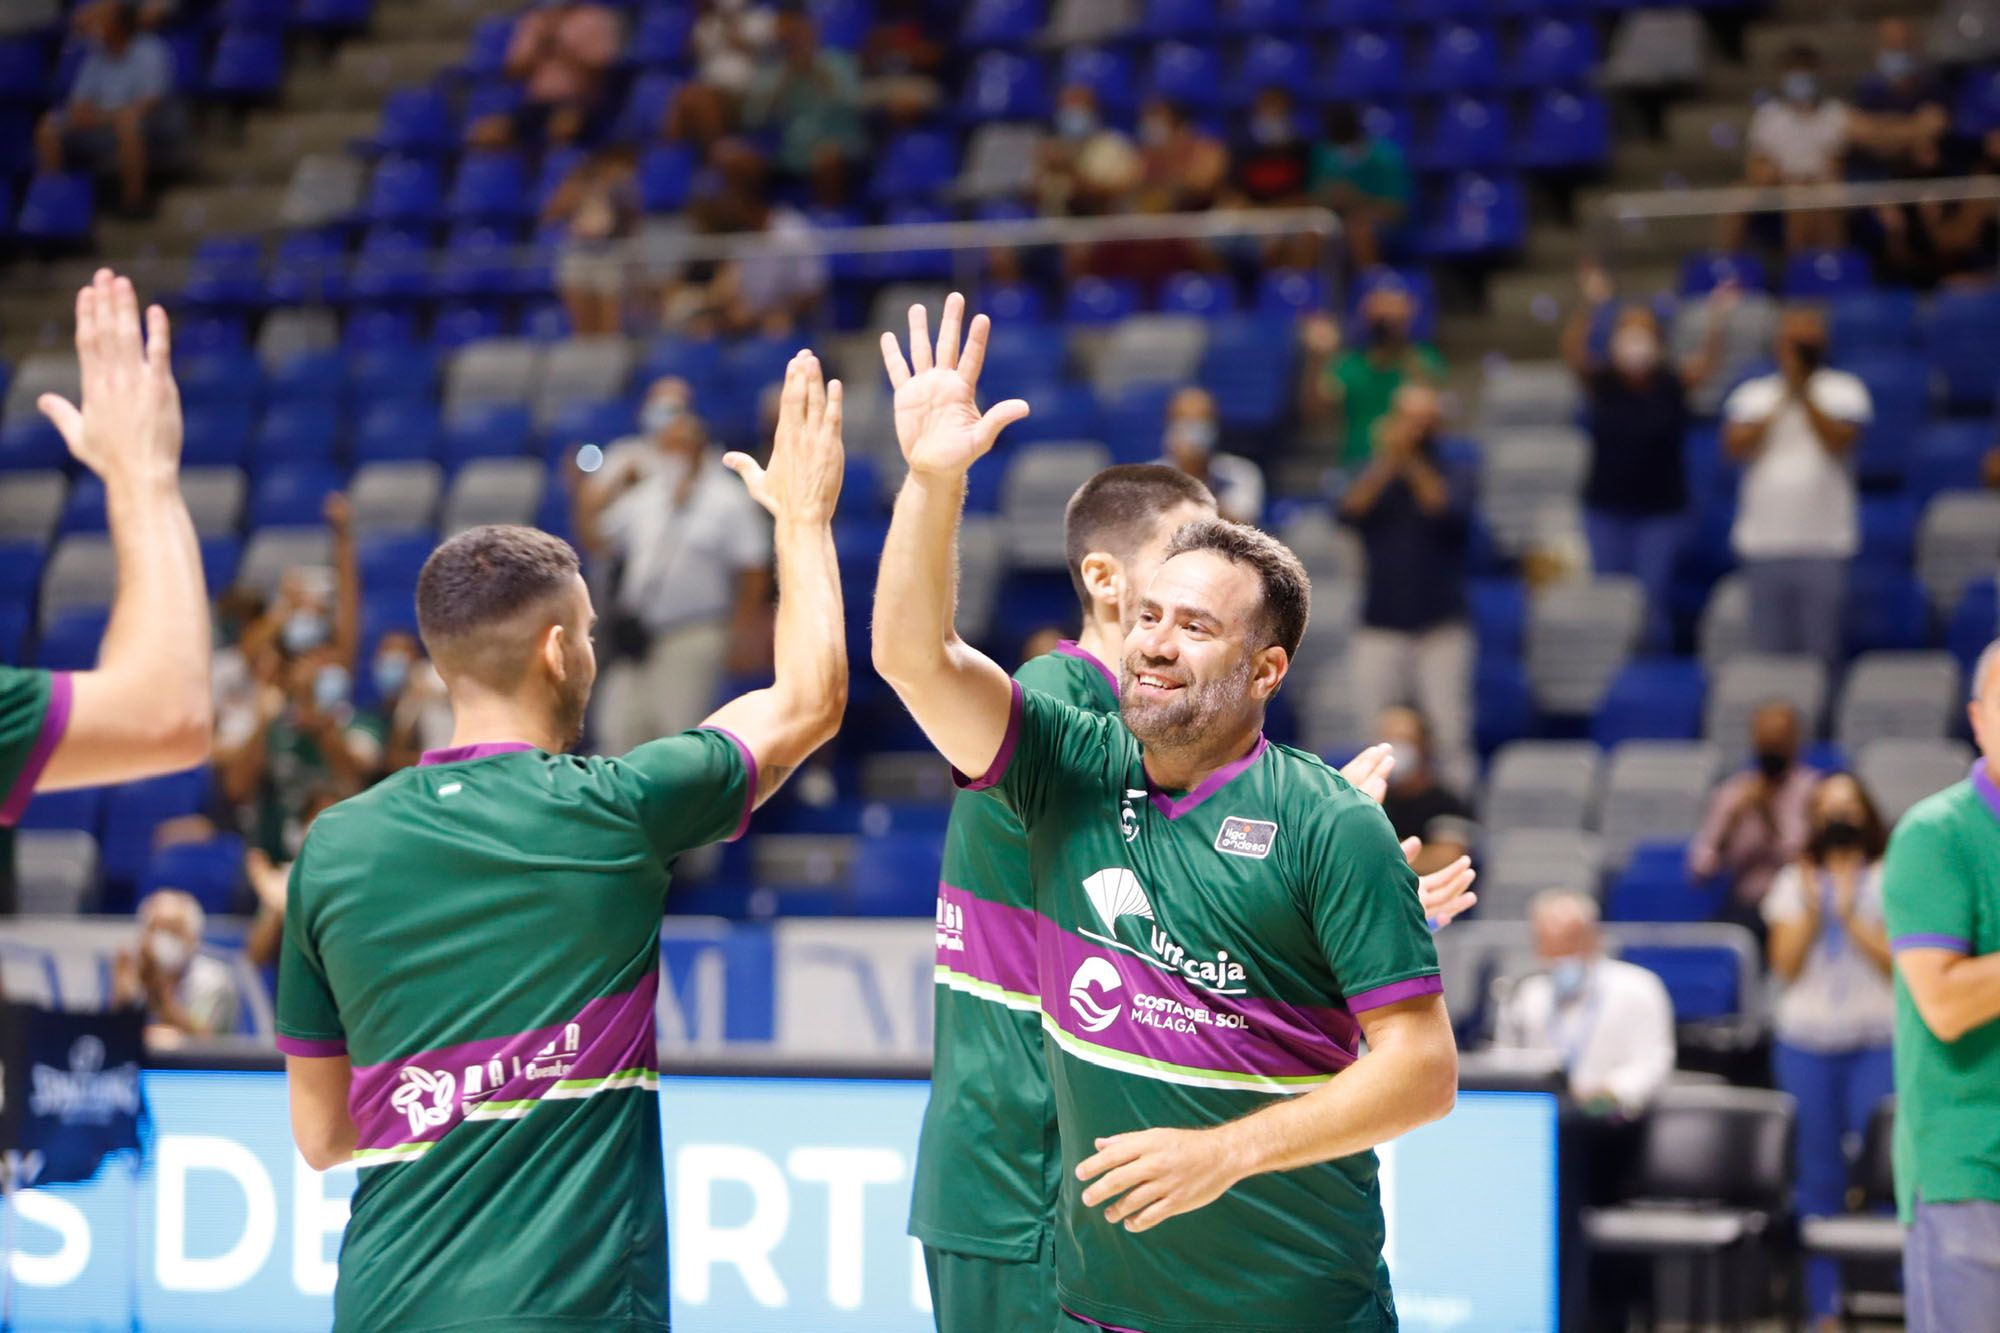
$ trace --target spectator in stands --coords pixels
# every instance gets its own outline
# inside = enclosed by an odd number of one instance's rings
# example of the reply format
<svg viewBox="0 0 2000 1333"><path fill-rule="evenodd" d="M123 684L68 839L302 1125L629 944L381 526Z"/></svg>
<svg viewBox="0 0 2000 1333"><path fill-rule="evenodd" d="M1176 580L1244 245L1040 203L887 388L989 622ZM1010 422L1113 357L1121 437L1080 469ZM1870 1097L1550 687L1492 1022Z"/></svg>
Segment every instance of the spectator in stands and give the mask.
<svg viewBox="0 0 2000 1333"><path fill-rule="evenodd" d="M1265 478L1255 462L1237 455L1217 452L1220 424L1216 400L1206 389L1190 386L1178 390L1168 404L1162 459L1158 460L1204 483L1215 496L1219 514L1232 521L1255 525L1262 520L1265 492Z"/></svg>
<svg viewBox="0 0 2000 1333"><path fill-rule="evenodd" d="M1648 606L1647 648L1654 653L1671 652L1670 587L1674 567L1685 533L1688 500L1683 459L1684 440L1691 418L1688 395L1713 373L1721 348L1727 310L1734 300L1733 288L1712 297L1708 334L1700 355L1677 366L1667 364L1664 332L1651 306L1629 303L1616 310L1604 356L1591 347L1592 328L1614 298L1604 271L1592 264L1582 273L1583 300L1573 312L1563 334L1563 355L1584 389L1592 456L1584 494L1586 530L1596 573L1637 577L1644 587Z"/></svg>
<svg viewBox="0 0 2000 1333"><path fill-rule="evenodd" d="M381 759L376 776L386 775L417 764L425 751L448 747L453 719L441 678L427 658L416 635L408 630L393 630L381 637L370 668L377 701L368 718L371 728L382 736Z"/></svg>
<svg viewBox="0 0 2000 1333"><path fill-rule="evenodd" d="M1846 104L1826 95L1822 82L1820 54L1813 47L1799 43L1784 55L1777 96L1762 102L1752 115L1747 133L1748 153L1745 183L1752 186L1820 184L1839 180L1850 127L1850 114ZM1839 245L1841 214L1831 211L1792 210L1782 215L1784 245L1790 251ZM1742 250L1750 218L1744 214L1724 219L1721 247L1730 252Z"/></svg>
<svg viewBox="0 0 2000 1333"><path fill-rule="evenodd" d="M1986 489L2000 491L2000 445L1996 445L1988 450L1983 457L1981 469L1982 484Z"/></svg>
<svg viewBox="0 0 2000 1333"><path fill-rule="evenodd" d="M538 0L517 22L505 59L505 75L524 84L525 102L520 129L523 138L545 137L550 143L565 144L583 141L594 134L605 107L606 77L617 60L623 42L619 14L608 5L570 0Z"/></svg>
<svg viewBox="0 0 2000 1333"><path fill-rule="evenodd" d="M805 12L785 11L777 19L778 58L762 63L745 99L745 121L754 128L774 130L778 141L776 163L782 175L798 182L814 181L820 191L835 188L826 182L844 180L850 163L865 154L869 143L861 117L858 71L850 54L821 48L813 19Z"/></svg>
<svg viewBox="0 0 2000 1333"><path fill-rule="evenodd" d="M1420 877L1438 871L1470 851L1478 833L1469 807L1459 795L1439 782L1431 759L1432 741L1423 713L1404 705L1384 709L1375 725L1376 742L1390 744L1393 763L1382 805L1399 839L1420 838L1423 846L1410 863Z"/></svg>
<svg viewBox="0 0 2000 1333"><path fill-rule="evenodd" d="M1341 424L1341 465L1352 468L1367 464L1376 447L1376 431L1405 384L1442 386L1447 365L1434 345L1412 338L1417 306L1411 294L1400 285L1386 284L1372 289L1361 303L1362 343L1343 350L1339 323L1329 315L1311 318L1301 327L1307 353L1304 413L1308 418L1337 418Z"/></svg>
<svg viewBox="0 0 2000 1333"><path fill-rule="evenodd" d="M1184 107L1170 99L1155 97L1142 108L1139 124L1141 170L1135 206L1138 211L1166 213L1201 210L1215 205L1229 179L1230 155L1224 141L1195 123Z"/></svg>
<svg viewBox="0 0 2000 1333"><path fill-rule="evenodd" d="M1751 644L1757 652L1806 655L1834 664L1841 650L1848 563L1859 548L1858 503L1852 456L1873 411L1868 389L1855 375L1826 367L1828 336L1825 316L1819 310L1799 308L1784 314L1777 338L1778 372L1745 382L1731 393L1723 405L1725 453L1744 467L1732 543L1748 578Z"/></svg>
<svg viewBox="0 0 2000 1333"><path fill-rule="evenodd" d="M1340 503L1341 518L1358 530L1367 552L1367 577L1360 625L1353 636L1349 657L1356 712L1371 719L1396 703L1414 702L1431 721L1434 762L1447 781L1458 785L1472 778L1471 717L1473 646L1465 589L1471 480L1437 454L1443 413L1435 390L1408 384L1398 391L1392 415L1379 426L1377 454L1350 484Z"/></svg>
<svg viewBox="0 0 2000 1333"><path fill-rule="evenodd" d="M937 109L943 101L946 47L933 36L924 0L885 0L875 6L875 22L862 45L863 103L882 112L892 123L912 122Z"/></svg>
<svg viewBox="0 0 2000 1333"><path fill-rule="evenodd" d="M54 173L79 164L96 174L117 173L121 208L130 215L142 215L148 207L148 186L152 164L171 152L186 130L173 103L175 72L172 54L162 37L136 29L136 9L129 3L100 4L79 16L79 27L91 44L64 106L45 113L36 132L40 169Z"/></svg>
<svg viewBox="0 0 2000 1333"><path fill-rule="evenodd" d="M1952 200L1925 199L1913 207L1914 225L1887 235L1886 266L1889 275L1915 286L1982 287L1991 285L2000 266L2000 203L1988 198ZM1982 136L1969 174L1981 177L2000 177L2000 130Z"/></svg>
<svg viewBox="0 0 2000 1333"><path fill-rule="evenodd" d="M631 245L641 211L634 161L629 149L611 148L593 153L568 174L543 209L543 225L563 227L563 240L557 266L557 284L574 333L580 337L617 335L622 327L623 295L634 279Z"/></svg>
<svg viewBox="0 0 2000 1333"><path fill-rule="evenodd" d="M1325 141L1313 147L1308 184L1313 197L1338 211L1343 223L1346 249L1355 270L1362 271L1382 263L1382 234L1399 223L1409 208L1411 189L1409 170L1401 148L1392 139L1370 133L1357 106L1343 102L1329 107L1325 121Z"/></svg>
<svg viewBox="0 0 2000 1333"><path fill-rule="evenodd" d="M1040 208L1048 214L1090 216L1113 212L1124 206L1139 183L1141 163L1137 147L1122 131L1105 123L1094 89L1081 85L1068 85L1060 93L1054 118L1054 133L1042 143L1038 189Z"/></svg>
<svg viewBox="0 0 2000 1333"><path fill-rule="evenodd" d="M1883 918L1881 861L1887 842L1886 828L1862 784L1848 773L1825 776L1812 790L1809 805L1810 836L1802 857L1779 871L1763 904L1771 969L1778 986L1773 1064L1776 1085L1797 1099L1797 1208L1803 1217L1843 1213L1848 1172L1847 1143L1858 1142L1876 1105L1894 1090L1891 1050L1894 1018L1890 949ZM1823 1331L1840 1329L1839 1265L1831 1259L1816 1259L1807 1266L1809 1309Z"/></svg>
<svg viewBox="0 0 2000 1333"><path fill-rule="evenodd" d="M726 230L742 233L761 233L773 248L770 252L721 264L707 284L684 292L675 301L693 301L692 324L727 335L759 334L768 337L784 337L808 320L824 296L828 281L826 258L809 247L813 228L805 215L789 205L773 202L760 174L749 161L740 161L735 169L744 172L742 183L732 186L716 208L716 216Z"/></svg>
<svg viewBox="0 0 2000 1333"><path fill-rule="evenodd" d="M1233 152L1233 190L1243 203L1253 206L1288 206L1300 202L1305 194L1312 150L1298 129L1292 96L1280 87L1260 89L1252 105L1242 139Z"/></svg>
<svg viewBox="0 0 2000 1333"><path fill-rule="evenodd" d="M1497 1017L1496 1048L1548 1052L1559 1057L1578 1107L1605 1117L1630 1121L1642 1115L1672 1073L1676 1058L1673 1007L1664 983L1650 970L1603 955L1597 900L1587 893L1557 889L1536 895L1529 912L1536 952L1545 970L1517 981L1508 994Z"/></svg>
<svg viewBox="0 0 2000 1333"><path fill-rule="evenodd" d="M291 858L275 859L261 847L251 847L246 851L244 871L257 902L257 908L245 936L243 951L251 965L260 969L275 967L280 951L292 863ZM353 789L330 784L310 791L298 821L301 831L308 831L320 813L353 793Z"/></svg>
<svg viewBox="0 0 2000 1333"><path fill-rule="evenodd" d="M1731 893L1723 916L1763 933L1762 904L1778 872L1804 854L1811 832L1809 813L1812 795L1824 775L1800 762L1802 724L1796 709L1782 701L1768 701L1751 716L1750 737L1754 767L1720 783L1711 794L1701 826L1689 849L1689 872L1700 880L1719 875L1730 881Z"/></svg>
<svg viewBox="0 0 2000 1333"><path fill-rule="evenodd" d="M759 68L777 42L777 13L774 7L749 0L704 0L701 14L692 27L690 42L696 61L697 79L695 85L717 90L733 101L747 94Z"/></svg>
<svg viewBox="0 0 2000 1333"><path fill-rule="evenodd" d="M1949 89L1923 61L1916 32L1907 18L1881 18L1876 29L1876 70L1857 87L1847 129L1850 148L1846 163L1848 178L1863 180L1934 176L1942 174L1944 141L1951 125Z"/></svg>
<svg viewBox="0 0 2000 1333"><path fill-rule="evenodd" d="M147 896L138 907L139 937L136 948L118 953L113 962L112 998L115 1007L143 1006L148 1013L148 1044L168 1045L185 1036L199 1037L234 1031L239 1003L236 987L226 964L201 953L206 914L193 896L177 889L160 889Z"/></svg>
<svg viewBox="0 0 2000 1333"><path fill-rule="evenodd" d="M752 653L769 642L771 532L759 509L712 449L701 420L677 405L674 382L662 382L650 392L641 420L646 448L615 444L602 471L578 484L575 522L585 550L617 565L608 636L617 658L605 671L597 730L599 743L621 754L648 740L691 728L709 713L726 665L753 666Z"/></svg>

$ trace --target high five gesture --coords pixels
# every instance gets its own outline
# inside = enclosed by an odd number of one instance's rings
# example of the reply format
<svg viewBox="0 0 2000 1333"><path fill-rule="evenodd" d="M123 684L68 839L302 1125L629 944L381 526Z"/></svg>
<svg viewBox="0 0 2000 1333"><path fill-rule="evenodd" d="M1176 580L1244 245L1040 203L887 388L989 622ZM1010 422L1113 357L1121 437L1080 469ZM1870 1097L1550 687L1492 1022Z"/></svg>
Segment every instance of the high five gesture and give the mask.
<svg viewBox="0 0 2000 1333"><path fill-rule="evenodd" d="M927 313L920 303L909 311L909 357L907 362L893 332L884 332L880 343L894 394L894 416L899 445L912 470L939 475L961 475L992 448L1003 428L1029 415L1029 405L1021 399L1008 399L980 414L975 396L990 334L990 320L983 314L974 317L960 347L965 301L959 293L949 295L943 308L934 352L929 338Z"/></svg>

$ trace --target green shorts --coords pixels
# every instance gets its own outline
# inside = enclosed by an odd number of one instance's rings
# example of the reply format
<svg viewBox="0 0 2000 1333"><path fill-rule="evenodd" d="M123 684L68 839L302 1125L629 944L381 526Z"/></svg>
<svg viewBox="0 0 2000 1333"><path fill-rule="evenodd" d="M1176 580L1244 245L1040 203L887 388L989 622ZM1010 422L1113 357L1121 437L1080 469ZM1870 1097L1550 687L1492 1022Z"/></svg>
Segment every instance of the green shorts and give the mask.
<svg viewBox="0 0 2000 1333"><path fill-rule="evenodd" d="M938 1333L1048 1333L1058 1327L1059 1312L1052 1244L1045 1241L1041 1254L1036 1260L1018 1261L976 1257L924 1246L924 1256Z"/></svg>

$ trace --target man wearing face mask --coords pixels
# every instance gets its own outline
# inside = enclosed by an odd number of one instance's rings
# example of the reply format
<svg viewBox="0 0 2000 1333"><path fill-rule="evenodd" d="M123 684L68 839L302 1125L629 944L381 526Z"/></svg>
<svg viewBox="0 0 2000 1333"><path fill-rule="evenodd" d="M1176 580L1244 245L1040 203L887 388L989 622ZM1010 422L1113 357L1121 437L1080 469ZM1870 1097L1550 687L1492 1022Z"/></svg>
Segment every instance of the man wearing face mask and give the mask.
<svg viewBox="0 0 2000 1333"><path fill-rule="evenodd" d="M1355 469L1368 463L1376 444L1377 424L1387 417L1399 391L1407 384L1442 386L1446 373L1446 362L1433 344L1412 338L1417 306L1410 293L1399 284L1376 285L1360 303L1362 342L1343 351L1339 322L1329 317L1308 321L1302 332L1310 357L1305 408L1307 416L1337 416L1342 426L1340 464Z"/></svg>
<svg viewBox="0 0 2000 1333"><path fill-rule="evenodd" d="M1765 927L1761 905L1779 871L1802 855L1810 835L1809 804L1823 774L1799 761L1802 728L1797 712L1786 702L1770 701L1758 708L1751 717L1750 736L1753 766L1719 784L1711 794L1701 827L1689 848L1689 873L1703 880L1719 874L1728 878L1733 889L1723 915L1762 935Z"/></svg>
<svg viewBox="0 0 2000 1333"><path fill-rule="evenodd" d="M174 889L160 889L140 903L137 916L141 934L136 950L118 954L113 963L113 1006L121 1007L143 1005L149 1014L148 1043L170 1042L178 1036L205 1036L234 1031L238 1013L238 995L227 965L200 952L206 918L198 902L188 893Z"/></svg>
<svg viewBox="0 0 2000 1333"><path fill-rule="evenodd" d="M1875 69L1857 88L1848 133L1854 146L1847 163L1849 178L1869 180L1940 175L1942 143L1950 127L1950 92L1923 61L1915 30L1907 18L1888 17L1877 22Z"/></svg>
<svg viewBox="0 0 2000 1333"><path fill-rule="evenodd" d="M1423 846L1410 863L1420 876L1431 874L1469 852L1478 834L1471 810L1458 794L1439 783L1430 758L1431 741L1428 726L1418 710L1403 705L1383 710L1376 726L1376 741L1390 745L1393 765L1382 804L1399 839L1420 838Z"/></svg>
<svg viewBox="0 0 2000 1333"><path fill-rule="evenodd" d="M1529 911L1536 952L1545 969L1514 984L1501 1008L1494 1041L1497 1048L1554 1052L1561 1060L1574 1100L1586 1109L1631 1120L1642 1114L1674 1069L1676 1055L1672 1003L1663 983L1654 972L1604 955L1596 899L1571 890L1548 890L1536 896Z"/></svg>
<svg viewBox="0 0 2000 1333"><path fill-rule="evenodd" d="M1585 495L1587 536L1596 573L1638 577L1648 597L1648 650L1661 654L1673 649L1668 600L1673 568L1684 537L1687 499L1682 447L1690 418L1689 395L1711 374L1719 358L1725 322L1735 298L1734 288L1720 288L1712 299L1707 336L1699 355L1677 366L1666 363L1660 319L1648 305L1628 304L1615 310L1603 356L1592 347L1592 330L1614 301L1608 278L1593 264L1582 275L1583 300L1574 310L1563 334L1563 354L1584 390L1592 449Z"/></svg>
<svg viewBox="0 0 2000 1333"><path fill-rule="evenodd" d="M1139 182L1140 160L1137 148L1127 135L1105 122L1095 90L1087 86L1072 83L1061 90L1054 118L1054 133L1042 142L1038 190L1043 212L1058 215L1097 215L1119 208Z"/></svg>
<svg viewBox="0 0 2000 1333"><path fill-rule="evenodd" d="M1834 665L1841 652L1848 563L1861 546L1853 457L1863 431L1873 417L1868 388L1855 375L1826 367L1828 332L1823 313L1801 307L1784 314L1777 338L1778 372L1742 383L1725 400L1723 446L1728 457L1744 468L1732 542L1748 579L1750 645L1760 653L1809 655Z"/></svg>
<svg viewBox="0 0 2000 1333"><path fill-rule="evenodd" d="M1408 168L1402 150L1389 137L1370 134L1358 108L1351 103L1335 103L1325 115L1325 140L1312 149L1308 188L1315 198L1336 210L1341 216L1347 248L1356 270L1365 270L1381 262L1381 233L1399 222L1407 210L1412 192Z"/></svg>
<svg viewBox="0 0 2000 1333"><path fill-rule="evenodd" d="M600 743L622 753L652 737L686 730L710 711L725 668L733 658L742 667L754 667L753 647L766 638L772 545L769 523L713 451L701 420L686 409L683 382L668 379L654 386L643 413L644 446L615 445L600 475L584 478L576 493L576 528L587 552L615 564L613 647L622 658L607 669L598 724Z"/></svg>
<svg viewBox="0 0 2000 1333"><path fill-rule="evenodd" d="M1142 170L1138 205L1142 211L1169 212L1197 210L1213 206L1229 175L1229 153L1221 140L1193 122L1184 106L1163 98L1153 98L1142 110L1139 127Z"/></svg>
<svg viewBox="0 0 2000 1333"><path fill-rule="evenodd" d="M425 751L442 747L449 739L453 723L449 702L440 677L423 653L418 636L404 629L383 635L371 664L371 681L376 702L368 717L372 726L383 737L377 775L386 775L417 764Z"/></svg>
<svg viewBox="0 0 2000 1333"><path fill-rule="evenodd" d="M1824 94L1819 52L1801 43L1785 53L1776 95L1762 102L1752 115L1746 136L1749 153L1745 183L1752 186L1820 184L1839 180L1852 117L1845 104ZM1841 214L1825 211L1792 210L1783 215L1784 240L1788 251L1840 245ZM1739 215L1724 220L1722 247L1731 253L1743 248L1749 218Z"/></svg>
<svg viewBox="0 0 2000 1333"><path fill-rule="evenodd" d="M258 730L219 772L225 795L234 803L253 806L256 816L249 840L274 858L290 860L305 835L299 816L312 789L330 783L358 790L379 774L385 753L381 718L355 708L353 674L332 645L323 645L293 659L285 668L281 686L264 694Z"/></svg>
<svg viewBox="0 0 2000 1333"><path fill-rule="evenodd" d="M1252 105L1244 139L1234 152L1234 186L1244 203L1253 206L1282 206L1299 202L1305 191L1310 152L1295 123L1295 108L1290 94L1278 87L1260 89Z"/></svg>
<svg viewBox="0 0 2000 1333"><path fill-rule="evenodd" d="M1215 451L1220 433L1217 404L1208 390L1189 386L1176 392L1168 407L1162 462L1203 483L1214 496L1218 513L1232 521L1255 524L1261 520L1264 505L1265 481L1257 465L1247 458Z"/></svg>

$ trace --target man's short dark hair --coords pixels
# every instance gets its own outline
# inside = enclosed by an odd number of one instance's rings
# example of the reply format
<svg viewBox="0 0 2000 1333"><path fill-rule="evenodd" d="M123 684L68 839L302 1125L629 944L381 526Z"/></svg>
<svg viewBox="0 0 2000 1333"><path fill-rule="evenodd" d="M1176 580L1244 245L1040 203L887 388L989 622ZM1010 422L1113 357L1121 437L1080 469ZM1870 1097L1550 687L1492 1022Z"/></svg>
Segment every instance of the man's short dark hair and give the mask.
<svg viewBox="0 0 2000 1333"><path fill-rule="evenodd" d="M1108 467L1094 475L1073 494L1065 509L1066 561L1079 602L1090 601L1081 566L1089 553L1102 551L1126 561L1152 537L1162 516L1184 503L1212 510L1216 503L1207 485L1178 469L1160 464L1125 464Z"/></svg>
<svg viewBox="0 0 2000 1333"><path fill-rule="evenodd" d="M1307 624L1310 608L1310 587L1308 575L1296 555L1285 544L1256 528L1218 518L1195 521L1180 528L1167 547L1166 558L1207 550L1253 570L1259 577L1263 594L1258 623L1268 644L1280 645L1289 656L1295 656Z"/></svg>
<svg viewBox="0 0 2000 1333"><path fill-rule="evenodd" d="M456 667L490 678L502 669L518 669L519 664L499 661L486 649L511 647L490 642L493 632L510 626L529 610L552 606L568 593L579 573L578 555L565 541L536 529L506 524L472 528L447 540L432 553L423 566L416 591L419 631L427 653L446 670Z"/></svg>
<svg viewBox="0 0 2000 1333"><path fill-rule="evenodd" d="M1813 45L1803 42L1794 42L1785 49L1782 59L1781 68L1810 68L1817 69L1821 64L1821 56L1819 50Z"/></svg>

